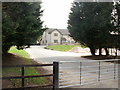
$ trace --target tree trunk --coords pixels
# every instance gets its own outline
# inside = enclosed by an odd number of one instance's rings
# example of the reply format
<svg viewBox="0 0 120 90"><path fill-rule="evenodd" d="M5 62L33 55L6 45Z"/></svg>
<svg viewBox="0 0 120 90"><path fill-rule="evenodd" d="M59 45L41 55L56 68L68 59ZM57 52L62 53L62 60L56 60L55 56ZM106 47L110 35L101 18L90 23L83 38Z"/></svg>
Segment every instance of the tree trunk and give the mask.
<svg viewBox="0 0 120 90"><path fill-rule="evenodd" d="M102 48L99 48L99 54L101 57L102 53Z"/></svg>
<svg viewBox="0 0 120 90"><path fill-rule="evenodd" d="M95 48L93 47L89 47L92 55L95 55Z"/></svg>
<svg viewBox="0 0 120 90"><path fill-rule="evenodd" d="M2 45L2 54L7 54L9 49L10 49L11 45Z"/></svg>
<svg viewBox="0 0 120 90"><path fill-rule="evenodd" d="M106 53L106 56L110 55L109 54L108 48L104 48Z"/></svg>

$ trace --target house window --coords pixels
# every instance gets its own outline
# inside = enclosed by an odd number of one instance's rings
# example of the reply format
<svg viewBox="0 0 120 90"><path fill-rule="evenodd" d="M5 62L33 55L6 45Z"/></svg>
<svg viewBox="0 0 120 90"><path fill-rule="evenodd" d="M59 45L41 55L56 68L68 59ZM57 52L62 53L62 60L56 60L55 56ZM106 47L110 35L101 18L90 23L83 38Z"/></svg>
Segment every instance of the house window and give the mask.
<svg viewBox="0 0 120 90"><path fill-rule="evenodd" d="M54 33L54 36L58 36L58 33Z"/></svg>
<svg viewBox="0 0 120 90"><path fill-rule="evenodd" d="M54 40L54 43L58 43L58 40Z"/></svg>

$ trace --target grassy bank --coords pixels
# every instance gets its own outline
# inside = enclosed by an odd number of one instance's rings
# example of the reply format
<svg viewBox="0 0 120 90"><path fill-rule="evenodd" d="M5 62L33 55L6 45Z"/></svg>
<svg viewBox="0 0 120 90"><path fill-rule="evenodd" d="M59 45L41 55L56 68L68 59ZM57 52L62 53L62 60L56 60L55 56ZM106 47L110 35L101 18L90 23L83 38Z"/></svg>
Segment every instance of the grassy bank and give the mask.
<svg viewBox="0 0 120 90"><path fill-rule="evenodd" d="M48 49L60 51L68 51L75 47L79 47L84 48L86 47L79 45L53 45L45 47Z"/></svg>
<svg viewBox="0 0 120 90"><path fill-rule="evenodd" d="M24 50L17 50L16 47L11 47L11 49L9 51L10 54L6 57L7 56L3 56L3 64L6 65L21 65L28 64L32 64L33 62L29 57L28 53ZM50 83L49 80L45 79L47 78L41 77L39 78L33 78L25 79L25 86L36 85L42 85ZM3 76L15 76L19 75L17 76L21 75L21 68L3 68ZM38 72L39 71L35 68L31 67L27 67L26 69L25 67L25 76L30 75L39 75L42 73ZM10 82L9 86L8 84L7 87L20 87L21 85L21 79L11 79L9 80Z"/></svg>

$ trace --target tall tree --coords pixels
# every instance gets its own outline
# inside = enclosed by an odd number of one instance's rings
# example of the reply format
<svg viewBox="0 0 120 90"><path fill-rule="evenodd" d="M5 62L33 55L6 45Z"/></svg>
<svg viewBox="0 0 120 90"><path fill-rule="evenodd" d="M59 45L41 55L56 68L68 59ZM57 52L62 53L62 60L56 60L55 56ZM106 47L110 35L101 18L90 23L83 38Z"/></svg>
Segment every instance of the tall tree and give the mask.
<svg viewBox="0 0 120 90"><path fill-rule="evenodd" d="M116 38L116 44L117 42L116 47L119 48L120 48L120 1L119 1L115 3L114 8L115 12L114 13L114 20L115 30L114 31L116 35L115 34Z"/></svg>
<svg viewBox="0 0 120 90"><path fill-rule="evenodd" d="M116 1L115 3L114 1L114 7L112 15L113 19L112 20L113 24L115 27L116 28L112 31L112 35L111 33L113 40L114 38L113 43L113 47L116 48L116 57L117 55L117 49L119 48L120 50L120 1Z"/></svg>
<svg viewBox="0 0 120 90"><path fill-rule="evenodd" d="M2 19L2 34L3 42L2 46L3 48L3 52L6 53L12 45L16 45L20 50L20 46L21 47L25 45L29 45L35 43L36 41L42 34L45 29L45 28L42 27L42 23L43 23L40 18L41 18L43 10L41 10L41 6L39 5L42 3L36 2L4 2L3 5L2 14L3 12Z"/></svg>
<svg viewBox="0 0 120 90"><path fill-rule="evenodd" d="M100 48L105 48L105 49L108 55L108 49L107 51L108 43L107 45L108 41L108 40L110 36L109 30L113 29L113 25L111 23L111 15L113 6L112 3L108 2L81 2L77 3L79 2L74 2L73 5L72 9L71 7L71 12L69 16L68 24L68 28L70 32L74 39L84 45L89 47L91 51L92 55L95 55L95 51L97 48L102 49Z"/></svg>

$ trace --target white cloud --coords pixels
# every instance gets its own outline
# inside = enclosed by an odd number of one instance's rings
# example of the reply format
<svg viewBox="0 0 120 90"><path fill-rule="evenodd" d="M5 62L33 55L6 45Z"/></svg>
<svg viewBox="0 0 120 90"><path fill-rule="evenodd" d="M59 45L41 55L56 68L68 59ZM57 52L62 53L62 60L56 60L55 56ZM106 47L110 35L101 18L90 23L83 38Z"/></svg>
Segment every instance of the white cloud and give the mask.
<svg viewBox="0 0 120 90"><path fill-rule="evenodd" d="M68 17L70 10L72 4L70 4L74 1L72 0L42 0L42 6L44 10L43 16L42 19L44 21L44 25L45 25L49 28L67 28L67 23Z"/></svg>

